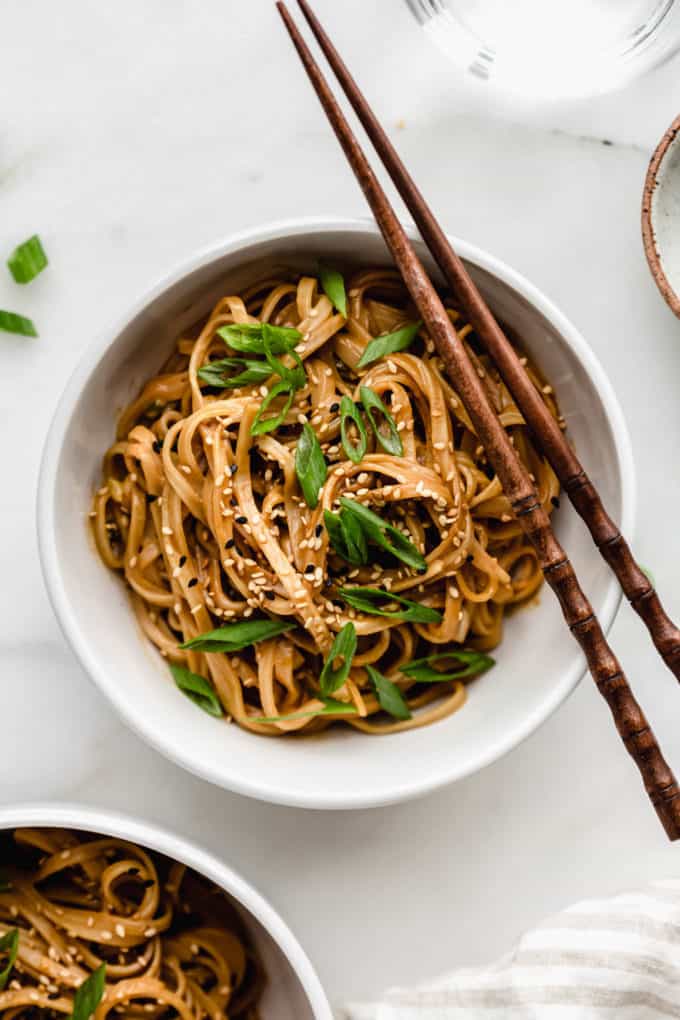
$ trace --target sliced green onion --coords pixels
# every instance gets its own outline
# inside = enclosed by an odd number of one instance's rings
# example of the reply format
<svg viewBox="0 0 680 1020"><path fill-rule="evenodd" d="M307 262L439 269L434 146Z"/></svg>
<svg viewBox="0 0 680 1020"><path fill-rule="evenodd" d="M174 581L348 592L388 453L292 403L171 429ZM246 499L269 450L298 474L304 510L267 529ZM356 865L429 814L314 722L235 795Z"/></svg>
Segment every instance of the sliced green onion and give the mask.
<svg viewBox="0 0 680 1020"><path fill-rule="evenodd" d="M338 593L348 605L359 611L392 619L417 623L439 623L442 619L441 613L432 608L407 599L386 590L367 587L340 588ZM398 604L401 608L390 610L381 607L375 603L386 601Z"/></svg>
<svg viewBox="0 0 680 1020"><path fill-rule="evenodd" d="M295 390L287 380L281 380L272 387L260 406L250 429L250 435L254 436L272 431L281 426L292 406L295 395ZM286 394L287 398L281 411L272 417L263 419L262 415L274 399L282 394Z"/></svg>
<svg viewBox="0 0 680 1020"><path fill-rule="evenodd" d="M341 434L342 445L347 457L355 463L360 463L367 451L367 435L365 426L360 412L349 396L343 395L340 406ZM353 444L349 439L347 423L348 418L354 423L359 437L357 443Z"/></svg>
<svg viewBox="0 0 680 1020"><path fill-rule="evenodd" d="M48 264L48 260L38 235L34 235L14 249L8 260L7 264L16 283L25 284L33 280Z"/></svg>
<svg viewBox="0 0 680 1020"><path fill-rule="evenodd" d="M353 657L357 648L357 637L354 625L350 622L346 624L336 636L319 678L320 689L323 697L329 697L344 684L349 674ZM337 668L334 664L339 658L341 662Z"/></svg>
<svg viewBox="0 0 680 1020"><path fill-rule="evenodd" d="M249 721L259 723L272 723L292 721L304 718L333 715L356 715L357 711L354 706L346 703L340 702L334 699L329 698L325 700L324 707L318 710L306 712L292 713L287 715L270 717L257 717Z"/></svg>
<svg viewBox="0 0 680 1020"><path fill-rule="evenodd" d="M296 446L295 459L296 473L307 505L313 509L319 504L319 493L325 483L327 475L327 464L315 431L309 424L305 424Z"/></svg>
<svg viewBox="0 0 680 1020"><path fill-rule="evenodd" d="M343 496L340 501L342 507L357 518L366 537L401 561L420 573L426 572L427 566L425 559L416 547L404 534L381 518L367 507L355 501Z"/></svg>
<svg viewBox="0 0 680 1020"><path fill-rule="evenodd" d="M337 514L324 510L324 521L332 548L343 558L353 565L363 565L367 563L368 556L366 538L358 521L350 515L345 513Z"/></svg>
<svg viewBox="0 0 680 1020"><path fill-rule="evenodd" d="M399 668L403 674L418 682L428 683L433 682L442 682L475 676L484 672L495 664L495 660L486 654L472 650L466 650L460 649L440 652L415 660ZM434 669L432 664L447 659L454 659L462 664L461 668L445 671Z"/></svg>
<svg viewBox="0 0 680 1020"><path fill-rule="evenodd" d="M19 314L0 309L0 329L7 332L32 337L37 337L38 333L34 324L31 320Z"/></svg>
<svg viewBox="0 0 680 1020"><path fill-rule="evenodd" d="M203 677L192 672L184 666L172 663L170 667L176 685L187 697L207 713L215 717L221 717L223 713L221 704L209 682Z"/></svg>
<svg viewBox="0 0 680 1020"><path fill-rule="evenodd" d="M413 717L410 710L399 687L371 665L366 665L366 669L378 701L382 709L398 720L407 720Z"/></svg>
<svg viewBox="0 0 680 1020"><path fill-rule="evenodd" d="M199 369L197 374L200 379L210 385L221 388L232 388L263 383L271 376L272 370L268 363L255 360L238 358L226 358L207 363ZM236 375L227 375L227 369L242 368L245 369Z"/></svg>
<svg viewBox="0 0 680 1020"><path fill-rule="evenodd" d="M0 939L0 957L8 957L4 967L0 972L0 990L4 989L6 985L14 965L17 956L19 943L19 930L15 928L6 932Z"/></svg>
<svg viewBox="0 0 680 1020"><path fill-rule="evenodd" d="M248 324L232 324L224 326L217 330L217 334L234 350L248 353L265 355L264 336L268 339L270 350L275 354L283 354L293 349L302 339L302 334L294 328L273 326L267 323L252 323Z"/></svg>
<svg viewBox="0 0 680 1020"><path fill-rule="evenodd" d="M378 442L387 453L397 456L403 456L403 445L394 420L379 396L369 387L361 386L360 391L361 401L366 412ZM376 423L374 416L375 411L380 412L390 432L386 435L379 427L379 423Z"/></svg>
<svg viewBox="0 0 680 1020"><path fill-rule="evenodd" d="M295 628L296 623L280 619L276 620L267 618L246 621L229 624L198 636L180 645L181 649L193 649L199 651L233 653L260 641L269 639Z"/></svg>
<svg viewBox="0 0 680 1020"><path fill-rule="evenodd" d="M419 321L407 325L394 332L372 339L367 345L358 363L358 367L362 368L383 357L408 348L415 338L423 323Z"/></svg>
<svg viewBox="0 0 680 1020"><path fill-rule="evenodd" d="M340 516L341 526L345 542L348 549L352 555L353 561L362 564L368 563L368 552L366 536L360 522L352 515L342 510Z"/></svg>
<svg viewBox="0 0 680 1020"><path fill-rule="evenodd" d="M283 364L275 355L274 348L270 334L272 328L264 324L262 338L265 357L272 371L276 373L295 390L302 388L306 383L306 374L301 360L298 354L292 349L289 353L295 358L296 366L292 369Z"/></svg>
<svg viewBox="0 0 680 1020"><path fill-rule="evenodd" d="M321 284L324 291L335 307L346 319L347 317L347 300L344 279L340 272L320 262L319 267L319 275Z"/></svg>
<svg viewBox="0 0 680 1020"><path fill-rule="evenodd" d="M106 964L101 964L99 968L90 975L76 990L73 1002L73 1011L69 1020L89 1020L95 1013L104 993L105 985Z"/></svg>
<svg viewBox="0 0 680 1020"><path fill-rule="evenodd" d="M655 581L654 576L651 570L647 567L643 565L640 565L640 569L647 578L652 586L655 586Z"/></svg>

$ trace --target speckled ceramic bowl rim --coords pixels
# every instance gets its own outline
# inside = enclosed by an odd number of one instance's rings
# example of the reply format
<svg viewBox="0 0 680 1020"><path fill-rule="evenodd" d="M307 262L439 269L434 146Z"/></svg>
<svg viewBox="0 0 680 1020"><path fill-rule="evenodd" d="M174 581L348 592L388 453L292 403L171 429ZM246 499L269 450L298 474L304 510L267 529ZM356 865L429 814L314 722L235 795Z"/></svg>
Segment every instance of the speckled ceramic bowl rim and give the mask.
<svg viewBox="0 0 680 1020"><path fill-rule="evenodd" d="M50 427L42 459L37 504L39 550L46 585L57 619L83 667L132 730L157 751L197 776L246 796L295 807L330 810L364 809L409 800L475 773L513 750L551 716L574 690L585 673L585 663L576 659L555 684L538 710L529 711L521 724L509 729L503 740L469 758L464 765L409 781L387 795L376 795L369 785L334 797L321 790L307 796L233 770L226 775L182 746L168 745L160 728L130 710L83 634L76 609L65 591L59 563L55 499L56 477L61 449L82 390L96 365L125 329L143 309L181 279L221 257L251 245L284 237L292 242L299 236L339 232L380 235L374 220L366 218L306 217L293 220L278 221L234 235L190 257L136 301L115 325L104 330L89 345L66 386ZM611 427L621 486L621 532L632 538L636 506L635 470L630 439L622 409L601 363L578 330L538 288L504 262L466 241L454 237L450 238L460 257L488 272L516 291L553 325L565 345L569 347L594 384ZM622 597L621 588L612 574L598 615L605 634L614 622ZM418 238L414 225L406 227L410 238Z"/></svg>
<svg viewBox="0 0 680 1020"><path fill-rule="evenodd" d="M644 186L641 216L644 251L653 277L662 296L676 316L680 317L680 297L671 285L663 268L662 254L658 250L653 223L653 206L655 193L659 183L658 174L665 158L671 146L680 132L680 114L665 132L654 153L648 167Z"/></svg>
<svg viewBox="0 0 680 1020"><path fill-rule="evenodd" d="M333 1020L331 1007L310 961L298 941L283 920L262 896L237 873L216 857L177 834L146 821L115 811L68 803L38 803L0 807L0 830L23 827L70 828L124 839L138 844L185 864L214 882L255 918L264 928L286 959L305 993L316 1020Z"/></svg>

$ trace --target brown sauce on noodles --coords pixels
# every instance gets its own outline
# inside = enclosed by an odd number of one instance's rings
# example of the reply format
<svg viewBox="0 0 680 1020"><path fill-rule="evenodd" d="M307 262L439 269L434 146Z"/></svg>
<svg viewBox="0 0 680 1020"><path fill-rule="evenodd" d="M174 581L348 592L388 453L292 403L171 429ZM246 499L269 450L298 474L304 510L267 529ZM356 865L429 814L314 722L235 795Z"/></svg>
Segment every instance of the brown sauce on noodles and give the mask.
<svg viewBox="0 0 680 1020"><path fill-rule="evenodd" d="M195 337L180 336L171 358L120 417L117 439L104 458L103 479L91 513L97 546L104 564L124 576L140 626L164 657L208 681L226 716L251 731L264 734L319 731L335 721L369 733L385 733L433 722L460 708L466 699L464 682L418 683L401 671L407 662L459 647L486 652L500 643L506 611L531 600L543 581L537 560L489 466L465 411L424 328L409 346L360 368L358 363L370 340L397 330L417 318L397 273L388 269L362 269L347 280L348 317L340 315L315 278L284 273L219 301ZM251 357L230 348L217 331L226 325L262 323L298 329L304 378L285 410L285 393L271 401L270 414L286 411L275 430L254 435L250 432L276 376L234 388L209 386L198 373L206 364L228 357ZM336 512L342 496L363 504L404 535L426 560L423 574L375 552L369 563L349 564L330 542L323 511ZM449 313L478 370L491 401L535 483L543 506L551 513L560 489L556 477L536 448L515 403L453 304L447 301ZM370 388L388 410L400 438L401 456L387 453L368 426L366 453L358 464L349 459L341 435L340 405L343 395L358 403L361 386ZM182 643L221 626L261 618L291 620L296 629L231 653L180 649ZM351 621L359 641L347 678L332 697L354 714L323 716L319 676L337 633ZM439 622L412 622L355 610L337 593L348 586L377 588L438 611ZM307 505L296 476L295 453L304 423L312 426L328 466L317 507ZM399 719L385 713L370 678L369 665L396 687L412 716ZM559 417L553 391L530 362L526 369L554 416Z"/></svg>
<svg viewBox="0 0 680 1020"><path fill-rule="evenodd" d="M0 835L0 938L18 931L17 955L0 996L0 1015L7 1020L59 1020L72 1015L76 989L104 963L105 991L94 1013L95 1020L118 1017L163 1020L259 1020L257 1005L264 983L263 970L239 916L224 892L185 866L123 840L56 829L22 829ZM0 952L0 973L7 961Z"/></svg>

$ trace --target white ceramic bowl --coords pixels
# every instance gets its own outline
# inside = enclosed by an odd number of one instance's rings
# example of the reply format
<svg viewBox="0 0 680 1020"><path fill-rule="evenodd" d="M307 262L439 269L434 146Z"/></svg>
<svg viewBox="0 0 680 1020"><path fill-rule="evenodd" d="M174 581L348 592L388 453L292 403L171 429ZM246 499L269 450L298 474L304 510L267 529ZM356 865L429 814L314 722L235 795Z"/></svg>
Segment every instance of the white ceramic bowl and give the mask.
<svg viewBox="0 0 680 1020"><path fill-rule="evenodd" d="M81 663L127 723L155 748L199 776L241 793L277 803L316 808L362 808L405 800L476 771L511 749L541 724L575 687L584 671L584 657L563 623L556 601L547 589L542 592L539 604L509 618L495 668L472 685L464 710L432 726L378 739L337 727L319 737L264 739L219 722L197 710L172 684L166 664L141 636L121 581L103 566L95 552L86 521L92 495L99 481L101 456L112 441L117 414L164 361L178 333L208 310L219 295L237 290L275 263L314 268L317 257L378 263L387 261L385 245L372 221L306 220L276 224L233 238L191 259L133 305L123 321L93 341L64 393L51 428L43 458L38 505L39 539L44 572L55 612ZM522 336L527 348L556 387L572 440L611 513L628 535L632 532L634 482L632 457L624 419L604 371L579 333L535 287L498 260L458 239L455 244L496 313ZM611 625L620 600L619 586L595 550L586 529L566 505L556 514L556 526L605 630Z"/></svg>
<svg viewBox="0 0 680 1020"><path fill-rule="evenodd" d="M218 859L177 835L140 820L112 812L73 805L33 804L0 809L0 831L28 826L77 829L129 840L189 866L224 889L236 904L263 962L269 980L262 999L261 1012L263 1020L332 1020L332 1011L314 970L304 951L288 927L262 896L237 874Z"/></svg>

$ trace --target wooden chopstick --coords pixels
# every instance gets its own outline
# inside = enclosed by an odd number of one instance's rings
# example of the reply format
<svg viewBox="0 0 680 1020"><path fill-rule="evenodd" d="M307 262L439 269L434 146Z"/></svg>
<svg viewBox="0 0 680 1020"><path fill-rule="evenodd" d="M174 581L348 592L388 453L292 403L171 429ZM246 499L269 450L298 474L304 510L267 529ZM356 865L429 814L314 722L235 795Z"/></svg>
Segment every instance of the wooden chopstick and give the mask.
<svg viewBox="0 0 680 1020"><path fill-rule="evenodd" d="M328 62L412 216L425 242L491 358L530 428L537 444L551 465L570 501L588 527L598 549L615 574L630 604L644 622L659 653L676 678L680 681L680 630L667 615L650 580L633 557L630 547L607 512L597 491L528 376L515 352L430 208L327 34L306 0L297 1Z"/></svg>
<svg viewBox="0 0 680 1020"><path fill-rule="evenodd" d="M645 788L670 839L680 839L680 790L659 746L588 601L579 584L570 561L556 539L532 483L486 395L485 390L435 290L326 81L284 3L276 4L319 100L366 197L398 269L462 401L517 518L536 551L543 573L558 599L569 628L581 646L598 689L607 702L623 742L641 773Z"/></svg>

